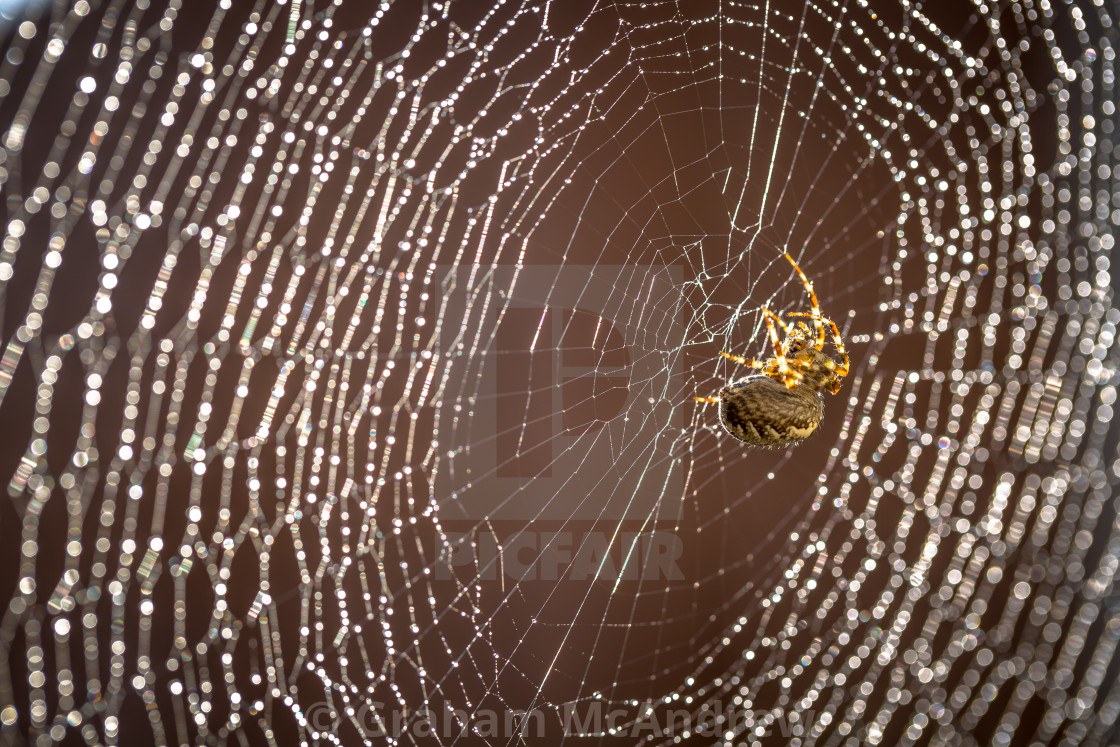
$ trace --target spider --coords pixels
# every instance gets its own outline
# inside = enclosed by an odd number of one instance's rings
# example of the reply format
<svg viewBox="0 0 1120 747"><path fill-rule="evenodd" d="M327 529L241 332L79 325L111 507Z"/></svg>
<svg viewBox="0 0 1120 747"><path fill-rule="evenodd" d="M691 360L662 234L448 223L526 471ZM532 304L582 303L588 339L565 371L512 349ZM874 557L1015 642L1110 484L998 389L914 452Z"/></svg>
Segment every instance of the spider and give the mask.
<svg viewBox="0 0 1120 747"><path fill-rule="evenodd" d="M837 394L851 365L836 323L822 315L812 284L788 252L783 253L802 281L811 303L811 312L788 312L787 317L806 317L810 323L800 320L786 322L768 308L762 308L775 356L761 362L721 352L722 356L737 363L761 371L723 386L715 397L696 397L696 402L719 403L721 424L730 435L747 444L763 446L782 446L800 443L815 431L823 418L824 404L822 389ZM831 333L831 341L842 360L838 361L823 352L827 338L826 329ZM778 329L786 336L779 341Z"/></svg>

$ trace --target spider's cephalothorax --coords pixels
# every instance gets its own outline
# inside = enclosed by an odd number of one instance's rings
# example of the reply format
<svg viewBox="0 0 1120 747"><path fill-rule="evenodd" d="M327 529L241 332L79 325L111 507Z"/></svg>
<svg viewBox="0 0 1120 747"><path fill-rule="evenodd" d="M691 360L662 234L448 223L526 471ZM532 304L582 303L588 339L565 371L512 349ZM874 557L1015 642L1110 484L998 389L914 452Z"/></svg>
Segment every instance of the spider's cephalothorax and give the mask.
<svg viewBox="0 0 1120 747"><path fill-rule="evenodd" d="M786 353L789 364L801 373L799 384L816 391L826 390L834 394L839 390L843 376L846 375L848 366L846 353L844 357L846 363L839 364L829 356L805 341L799 339L791 342L790 349ZM838 348L843 354L843 347Z"/></svg>
<svg viewBox="0 0 1120 747"><path fill-rule="evenodd" d="M822 316L812 285L788 252L786 257L796 270L806 289L812 305L811 312L794 312L787 316L809 317L812 326L803 321L787 323L769 309L763 308L775 356L764 361L749 360L723 352L723 356L740 364L759 369L761 373L746 377L723 387L716 397L695 398L700 402L719 402L720 418L726 431L736 439L752 445L777 446L799 443L815 431L822 419L824 410L823 391L836 393L849 369L850 361L835 323ZM822 351L827 340L826 326L831 333L833 343L841 359L837 361ZM785 334L784 340L778 340L777 327Z"/></svg>

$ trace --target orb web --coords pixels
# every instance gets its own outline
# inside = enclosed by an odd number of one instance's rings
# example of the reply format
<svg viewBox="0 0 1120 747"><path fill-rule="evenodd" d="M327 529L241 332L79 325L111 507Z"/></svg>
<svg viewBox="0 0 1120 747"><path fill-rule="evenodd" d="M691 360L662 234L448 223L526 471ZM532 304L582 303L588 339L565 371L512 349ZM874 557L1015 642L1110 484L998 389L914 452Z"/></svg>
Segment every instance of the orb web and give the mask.
<svg viewBox="0 0 1120 747"><path fill-rule="evenodd" d="M0 185L5 211L1 249L0 466L9 497L0 519L8 600L0 625L0 725L13 740L102 743L505 744L534 741L840 744L1109 744L1120 709L1117 504L1116 309L1109 264L1117 222L1115 21L1108 3L600 3L92 2L2 8ZM853 368L815 435L793 449L751 450L722 433L714 408L693 402L743 373L717 353L767 357L763 311L807 312L809 299L782 252L801 265L852 354Z"/></svg>

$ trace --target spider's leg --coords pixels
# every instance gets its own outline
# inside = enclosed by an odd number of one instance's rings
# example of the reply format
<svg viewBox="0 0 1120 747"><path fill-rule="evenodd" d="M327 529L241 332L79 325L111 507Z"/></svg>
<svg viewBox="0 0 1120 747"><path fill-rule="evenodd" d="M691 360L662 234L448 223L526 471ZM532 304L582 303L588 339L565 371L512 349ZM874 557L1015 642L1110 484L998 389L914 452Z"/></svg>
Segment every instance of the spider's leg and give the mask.
<svg viewBox="0 0 1120 747"><path fill-rule="evenodd" d="M822 350L826 339L826 335L818 300L811 281L807 277L793 258L788 252L782 252L785 256L797 273L803 284L811 301L812 309L812 314L800 314L798 315L810 316L813 320L814 327L816 331L817 342L816 349Z"/></svg>
<svg viewBox="0 0 1120 747"><path fill-rule="evenodd" d="M752 359L747 359L740 356L736 356L725 352L721 352L720 355L738 364L754 368L761 369L765 368L767 364L766 362L759 361Z"/></svg>
<svg viewBox="0 0 1120 747"><path fill-rule="evenodd" d="M762 311L767 322L768 326L768 333L774 348L776 358L784 360L787 347L778 340L777 332L774 325L776 323L781 329L784 336L788 339L791 335L789 328L779 316L767 308L763 308Z"/></svg>
<svg viewBox="0 0 1120 747"><path fill-rule="evenodd" d="M850 367L850 360L845 348L838 328L833 320L826 318L822 318L822 321L829 326L832 336L834 344L843 361L838 368L838 372L840 376L846 376Z"/></svg>
<svg viewBox="0 0 1120 747"><path fill-rule="evenodd" d="M782 381L788 389L792 389L801 381L803 377L800 371L796 371L790 367L786 352L789 342L794 338L788 327L778 316L768 309L764 308L768 329L768 334L775 351L775 356L772 360L773 372L764 371L769 375ZM775 321L787 335L784 343L779 341Z"/></svg>
<svg viewBox="0 0 1120 747"><path fill-rule="evenodd" d="M695 402L716 403L720 402L718 397L695 397Z"/></svg>

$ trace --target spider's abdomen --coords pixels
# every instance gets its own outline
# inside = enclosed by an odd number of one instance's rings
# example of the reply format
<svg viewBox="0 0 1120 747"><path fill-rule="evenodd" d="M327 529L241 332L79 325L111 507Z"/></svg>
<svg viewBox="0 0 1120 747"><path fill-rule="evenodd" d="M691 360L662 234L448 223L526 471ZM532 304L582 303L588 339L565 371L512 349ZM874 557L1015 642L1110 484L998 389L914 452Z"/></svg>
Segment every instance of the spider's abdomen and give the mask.
<svg viewBox="0 0 1120 747"><path fill-rule="evenodd" d="M729 434L739 440L752 445L777 446L799 443L815 431L823 416L824 407L823 398L818 391L803 385L790 389L775 379L762 374L749 376L725 386L719 393L721 422Z"/></svg>

